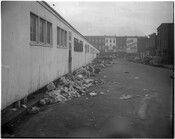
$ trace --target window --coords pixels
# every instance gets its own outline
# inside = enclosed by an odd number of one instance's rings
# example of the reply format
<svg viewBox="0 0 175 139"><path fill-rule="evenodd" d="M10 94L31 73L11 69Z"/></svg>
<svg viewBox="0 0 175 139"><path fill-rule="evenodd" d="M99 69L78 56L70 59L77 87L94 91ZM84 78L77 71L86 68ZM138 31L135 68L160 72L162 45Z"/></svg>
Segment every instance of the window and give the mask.
<svg viewBox="0 0 175 139"><path fill-rule="evenodd" d="M45 44L52 44L52 23L49 22L44 19L39 17L32 13L30 13L30 40L33 44L34 41L35 43L40 45L44 45L49 46Z"/></svg>
<svg viewBox="0 0 175 139"><path fill-rule="evenodd" d="M111 44L112 40L110 40L110 42Z"/></svg>
<svg viewBox="0 0 175 139"><path fill-rule="evenodd" d="M113 40L113 43L115 43L115 40Z"/></svg>
<svg viewBox="0 0 175 139"><path fill-rule="evenodd" d="M78 40L79 39L74 38L74 51L77 52L79 51Z"/></svg>
<svg viewBox="0 0 175 139"><path fill-rule="evenodd" d="M57 45L60 45L61 33L60 35L61 30L58 26L57 29Z"/></svg>
<svg viewBox="0 0 175 139"><path fill-rule="evenodd" d="M78 39L74 38L74 51L77 52L83 52L83 41L80 40L80 42Z"/></svg>
<svg viewBox="0 0 175 139"><path fill-rule="evenodd" d="M64 45L66 48L67 44L67 31L64 31Z"/></svg>
<svg viewBox="0 0 175 139"><path fill-rule="evenodd" d="M61 29L61 46L63 46L63 41L64 35L63 37L64 33L64 31L65 30Z"/></svg>
<svg viewBox="0 0 175 139"><path fill-rule="evenodd" d="M67 47L67 31L64 30L59 27L57 27L57 46L64 47L68 48ZM69 33L70 33L70 32L69 31Z"/></svg>
<svg viewBox="0 0 175 139"><path fill-rule="evenodd" d="M47 23L47 43L51 44L51 40L52 38L51 39L52 35L51 37L52 31L52 24L48 22Z"/></svg>
<svg viewBox="0 0 175 139"><path fill-rule="evenodd" d="M80 41L80 52L83 52L83 43L84 42Z"/></svg>
<svg viewBox="0 0 175 139"><path fill-rule="evenodd" d="M106 43L108 43L108 40L106 40Z"/></svg>
<svg viewBox="0 0 175 139"><path fill-rule="evenodd" d="M31 13L30 16L30 40L33 41L37 41L37 16L35 16L35 15Z"/></svg>
<svg viewBox="0 0 175 139"><path fill-rule="evenodd" d="M40 23L39 27L40 25L39 34L39 41L43 43L44 43L45 34L44 36L45 32L45 20L44 20L40 18Z"/></svg>

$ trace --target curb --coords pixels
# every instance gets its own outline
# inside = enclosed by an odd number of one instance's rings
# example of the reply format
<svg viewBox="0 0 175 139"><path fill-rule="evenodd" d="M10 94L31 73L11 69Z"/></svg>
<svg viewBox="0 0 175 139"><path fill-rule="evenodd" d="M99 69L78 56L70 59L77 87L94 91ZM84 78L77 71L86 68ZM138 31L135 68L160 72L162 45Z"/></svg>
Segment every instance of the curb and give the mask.
<svg viewBox="0 0 175 139"><path fill-rule="evenodd" d="M17 120L21 118L27 114L27 110L31 107L35 105L39 102L42 97L43 99L43 94L36 94L35 98L36 97L33 101L32 101L25 104L28 107L26 108L20 108L16 111L13 111L9 109L8 111L1 115L1 126L2 132L1 130L2 134L4 130L4 132L8 132L8 130Z"/></svg>

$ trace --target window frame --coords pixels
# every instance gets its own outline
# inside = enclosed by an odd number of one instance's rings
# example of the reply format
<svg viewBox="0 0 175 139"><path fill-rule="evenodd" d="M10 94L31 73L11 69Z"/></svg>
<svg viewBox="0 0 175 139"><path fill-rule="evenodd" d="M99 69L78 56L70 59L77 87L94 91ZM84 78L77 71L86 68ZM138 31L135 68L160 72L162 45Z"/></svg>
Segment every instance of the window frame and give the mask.
<svg viewBox="0 0 175 139"><path fill-rule="evenodd" d="M37 36L38 32L38 16L30 12L30 42L33 43L37 43L38 41L37 42L38 38L38 34ZM36 24L35 28L35 32L31 32L31 24L32 18L31 17L35 17L32 19L35 19L35 24ZM32 33L35 33L35 40L31 40L34 38L32 36L31 38Z"/></svg>
<svg viewBox="0 0 175 139"><path fill-rule="evenodd" d="M64 47L67 47L67 31L64 31Z"/></svg>
<svg viewBox="0 0 175 139"><path fill-rule="evenodd" d="M59 36L61 35L60 32L61 28L57 26L57 46L60 46L61 37Z"/></svg>
<svg viewBox="0 0 175 139"><path fill-rule="evenodd" d="M32 46L36 46L51 47L53 46L53 24L45 19L37 15L32 12L30 12L30 35L29 42L31 43L28 43ZM36 29L35 34L35 40L32 40L32 34L31 30L32 32L31 26L32 28L32 19L35 19L36 28L35 31ZM50 42L48 42L48 38L47 40L48 34L47 35L48 30L47 23L48 24L50 25ZM41 39L41 30L42 30L43 30L42 32L43 38L44 40ZM42 29L41 28L41 22L44 21L43 24L43 25ZM32 18L33 17L35 18Z"/></svg>
<svg viewBox="0 0 175 139"><path fill-rule="evenodd" d="M46 30L46 44L51 45L52 45L52 23L51 23L47 21ZM50 40L49 38L50 42L48 42L48 25L50 25L50 26L49 30L50 28L49 33L50 31L49 35L50 34L49 36Z"/></svg>
<svg viewBox="0 0 175 139"><path fill-rule="evenodd" d="M45 44L46 39L45 41L46 29L46 20L42 19L44 18L39 18L39 26L38 31L39 29L38 38L38 42L41 44ZM42 27L43 33L42 31L43 35L42 33L43 37L43 41L41 41L41 20L43 23L43 29Z"/></svg>

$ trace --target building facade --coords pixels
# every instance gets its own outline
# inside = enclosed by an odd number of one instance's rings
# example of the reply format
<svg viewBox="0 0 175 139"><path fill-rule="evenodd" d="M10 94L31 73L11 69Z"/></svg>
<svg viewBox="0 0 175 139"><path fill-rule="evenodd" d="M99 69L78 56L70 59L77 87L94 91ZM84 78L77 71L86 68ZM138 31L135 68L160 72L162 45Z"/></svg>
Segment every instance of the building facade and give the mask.
<svg viewBox="0 0 175 139"><path fill-rule="evenodd" d="M1 19L2 23L2 87L2 91L1 95L2 99L1 105L3 109L15 102L25 97L41 88L57 78L91 62L96 56L99 51L90 44L82 34L81 34L74 28L62 17L52 8L45 2L41 1L3 1L1 7L2 15Z"/></svg>
<svg viewBox="0 0 175 139"><path fill-rule="evenodd" d="M117 52L116 45L116 37L114 36L105 36L105 52Z"/></svg>
<svg viewBox="0 0 175 139"><path fill-rule="evenodd" d="M146 50L146 45L147 37L145 36L143 37L139 37L138 40L138 54L142 59L147 55Z"/></svg>
<svg viewBox="0 0 175 139"><path fill-rule="evenodd" d="M145 41L146 45L145 43L146 47L145 45L146 49L144 51L145 56L156 56L157 44L157 37L156 33L152 33L154 34L150 34L146 39L146 43Z"/></svg>
<svg viewBox="0 0 175 139"><path fill-rule="evenodd" d="M89 43L90 43L97 49L101 52L104 52L105 50L105 37L103 36L85 36Z"/></svg>
<svg viewBox="0 0 175 139"><path fill-rule="evenodd" d="M114 55L120 58L124 58L125 57L127 53L138 53L139 46L140 47L141 47L138 42L138 38L143 38L143 36L111 36L85 36L89 42L90 43L96 48L99 50L101 55ZM143 42L142 43L143 45Z"/></svg>
<svg viewBox="0 0 175 139"><path fill-rule="evenodd" d="M116 36L116 50L118 54L119 59L120 58L124 58L126 54L125 55L126 49L126 36Z"/></svg>
<svg viewBox="0 0 175 139"><path fill-rule="evenodd" d="M161 56L164 58L164 62L168 64L169 63L173 64L174 62L174 23L162 23L157 29L157 48L156 55Z"/></svg>

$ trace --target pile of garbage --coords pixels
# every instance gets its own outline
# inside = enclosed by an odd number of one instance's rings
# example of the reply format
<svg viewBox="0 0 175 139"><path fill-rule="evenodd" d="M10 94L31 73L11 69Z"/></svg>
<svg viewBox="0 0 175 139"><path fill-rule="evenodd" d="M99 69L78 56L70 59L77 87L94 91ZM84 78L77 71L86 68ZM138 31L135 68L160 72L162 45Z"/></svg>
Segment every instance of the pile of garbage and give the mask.
<svg viewBox="0 0 175 139"><path fill-rule="evenodd" d="M47 85L47 90L45 94L43 99L40 100L40 105L52 104L55 103L60 102L64 102L70 100L74 97L81 97L79 96L84 95L87 93L93 96L94 95L91 91L91 94L90 93L88 89L89 87L102 84L104 83L103 80L97 79L93 79L89 77L94 76L102 71L100 69L106 67L106 63L104 61L100 60L94 60L93 62L76 70L71 74L68 74L63 76L55 83L52 82Z"/></svg>

